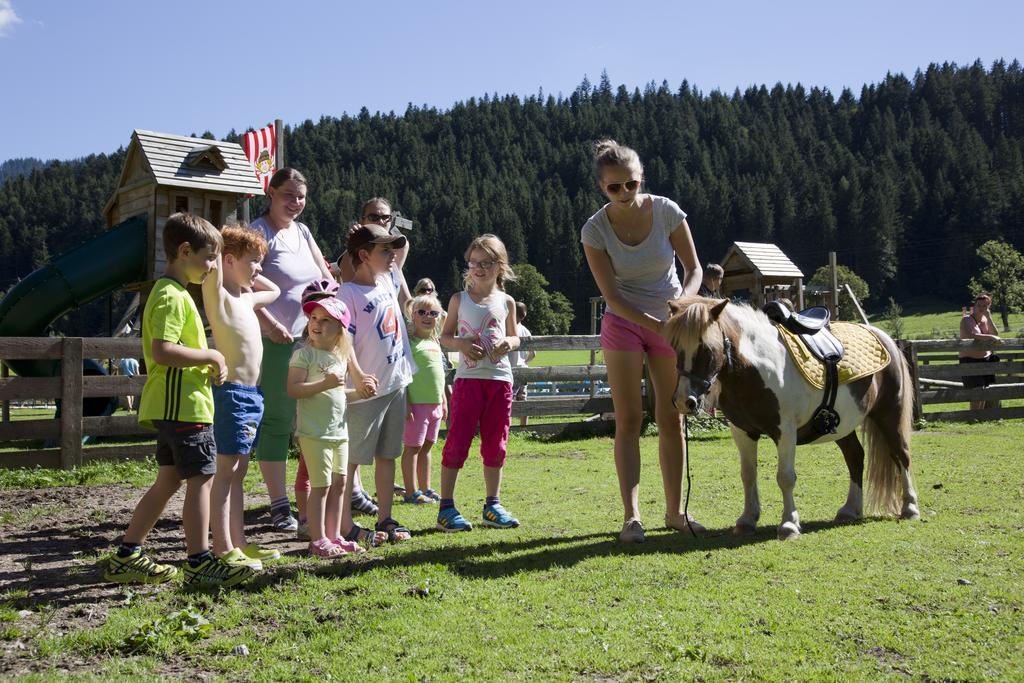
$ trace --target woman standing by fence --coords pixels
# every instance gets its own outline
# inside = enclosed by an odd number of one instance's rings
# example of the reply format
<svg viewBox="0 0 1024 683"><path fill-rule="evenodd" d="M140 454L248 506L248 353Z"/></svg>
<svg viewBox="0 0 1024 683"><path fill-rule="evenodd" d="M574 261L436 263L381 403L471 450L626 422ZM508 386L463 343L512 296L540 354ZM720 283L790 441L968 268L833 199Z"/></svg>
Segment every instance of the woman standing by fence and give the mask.
<svg viewBox="0 0 1024 683"><path fill-rule="evenodd" d="M671 199L640 192L644 172L636 151L607 139L596 144L594 166L601 191L610 201L583 225L581 239L590 270L608 308L601 322L601 340L616 416L614 455L625 519L619 538L623 542L642 542L645 536L639 508L640 449L639 442L643 416L641 389L645 354L649 365L656 398L655 417L659 433L659 456L666 502L665 524L680 531L688 526L682 508L681 488L686 455L681 428L681 417L672 402L677 379L675 352L660 333L668 313L667 300L698 292L703 276L684 211ZM675 265L677 255L685 268L684 284L680 284ZM703 528L693 521L694 531Z"/></svg>

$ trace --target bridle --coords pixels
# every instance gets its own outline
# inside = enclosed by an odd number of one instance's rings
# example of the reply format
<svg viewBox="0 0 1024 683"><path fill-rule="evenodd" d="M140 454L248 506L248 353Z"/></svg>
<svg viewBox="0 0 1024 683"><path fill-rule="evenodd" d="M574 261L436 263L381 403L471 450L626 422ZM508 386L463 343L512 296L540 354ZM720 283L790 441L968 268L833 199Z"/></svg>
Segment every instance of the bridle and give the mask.
<svg viewBox="0 0 1024 683"><path fill-rule="evenodd" d="M684 360L683 356L677 356L677 383L672 399L674 407L678 410L675 399L680 381L685 377L689 382L688 396L696 400L701 398L708 394L722 371L728 371L732 369L733 363L733 349L731 340L726 335L719 325L723 341L723 349L725 357L723 364L713 373L709 375L701 375L684 369Z"/></svg>

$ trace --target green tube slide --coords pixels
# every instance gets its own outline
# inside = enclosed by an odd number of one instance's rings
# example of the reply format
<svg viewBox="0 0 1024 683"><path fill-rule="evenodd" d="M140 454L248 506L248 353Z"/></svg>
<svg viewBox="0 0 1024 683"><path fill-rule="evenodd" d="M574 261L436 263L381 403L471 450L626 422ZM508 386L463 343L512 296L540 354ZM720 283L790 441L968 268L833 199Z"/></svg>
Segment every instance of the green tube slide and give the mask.
<svg viewBox="0 0 1024 683"><path fill-rule="evenodd" d="M123 222L76 248L54 259L47 265L33 272L14 286L0 303L0 337L40 336L52 322L69 311L129 283L143 280L146 276L147 248L147 220L145 216L137 216ZM57 373L55 361L21 360L7 363L20 376L51 376Z"/></svg>

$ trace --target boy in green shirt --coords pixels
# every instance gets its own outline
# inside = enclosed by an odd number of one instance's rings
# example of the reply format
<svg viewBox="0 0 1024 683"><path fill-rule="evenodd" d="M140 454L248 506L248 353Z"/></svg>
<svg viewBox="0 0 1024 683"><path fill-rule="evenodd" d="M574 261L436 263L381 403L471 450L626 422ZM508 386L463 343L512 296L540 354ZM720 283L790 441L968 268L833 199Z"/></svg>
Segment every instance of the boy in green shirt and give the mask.
<svg viewBox="0 0 1024 683"><path fill-rule="evenodd" d="M105 579L119 583L163 583L178 574L174 566L155 563L142 551L142 543L163 513L167 503L185 479L186 491L182 514L188 559L185 571L185 586L190 588L225 587L235 585L255 575L253 568L243 565L230 565L209 553L210 490L216 467L216 450L213 432L213 400L210 381L220 384L226 379L227 369L222 353L207 348L203 324L186 285L201 283L214 266L223 241L218 230L203 218L180 212L168 218L163 231L164 248L169 260L164 276L157 280L150 294L143 315L143 349L148 373L139 407L139 424L157 429L156 459L159 466L157 479L137 505L118 551L109 559Z"/></svg>

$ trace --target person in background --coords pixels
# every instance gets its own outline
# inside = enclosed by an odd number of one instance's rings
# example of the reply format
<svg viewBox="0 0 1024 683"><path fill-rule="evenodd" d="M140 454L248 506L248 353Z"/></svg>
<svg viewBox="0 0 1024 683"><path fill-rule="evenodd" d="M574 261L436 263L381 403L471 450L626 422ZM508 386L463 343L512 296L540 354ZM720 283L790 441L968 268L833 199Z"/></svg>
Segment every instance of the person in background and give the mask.
<svg viewBox="0 0 1024 683"><path fill-rule="evenodd" d="M119 374L125 377L134 377L140 374L140 365L138 360L134 358L123 358L118 361L117 366ZM127 394L124 398L128 412L133 411L137 402L135 394Z"/></svg>
<svg viewBox="0 0 1024 683"><path fill-rule="evenodd" d="M536 357L536 352L532 350L524 351L518 349L509 354L513 370L528 367L528 363ZM516 329L520 340L532 336L531 332L522 322L528 313L526 303L516 301L517 317ZM521 381L513 385L514 401L526 401L528 396L527 382ZM520 426L528 426L528 416L524 415L520 417Z"/></svg>
<svg viewBox="0 0 1024 683"><path fill-rule="evenodd" d="M721 298L720 291L724 276L724 269L719 264L709 263L706 267L703 272L702 284L698 290L698 295L710 298Z"/></svg>
<svg viewBox="0 0 1024 683"><path fill-rule="evenodd" d="M962 317L960 325L960 339L965 340L984 340L998 343L1002 341L990 316L991 297L987 292L977 294L973 309ZM988 363L997 363L1000 359L998 355L989 350L964 348L959 351L959 364ZM963 376L963 387L970 389L986 387L995 382L994 375L983 375ZM999 408L999 401L970 401L970 409Z"/></svg>

